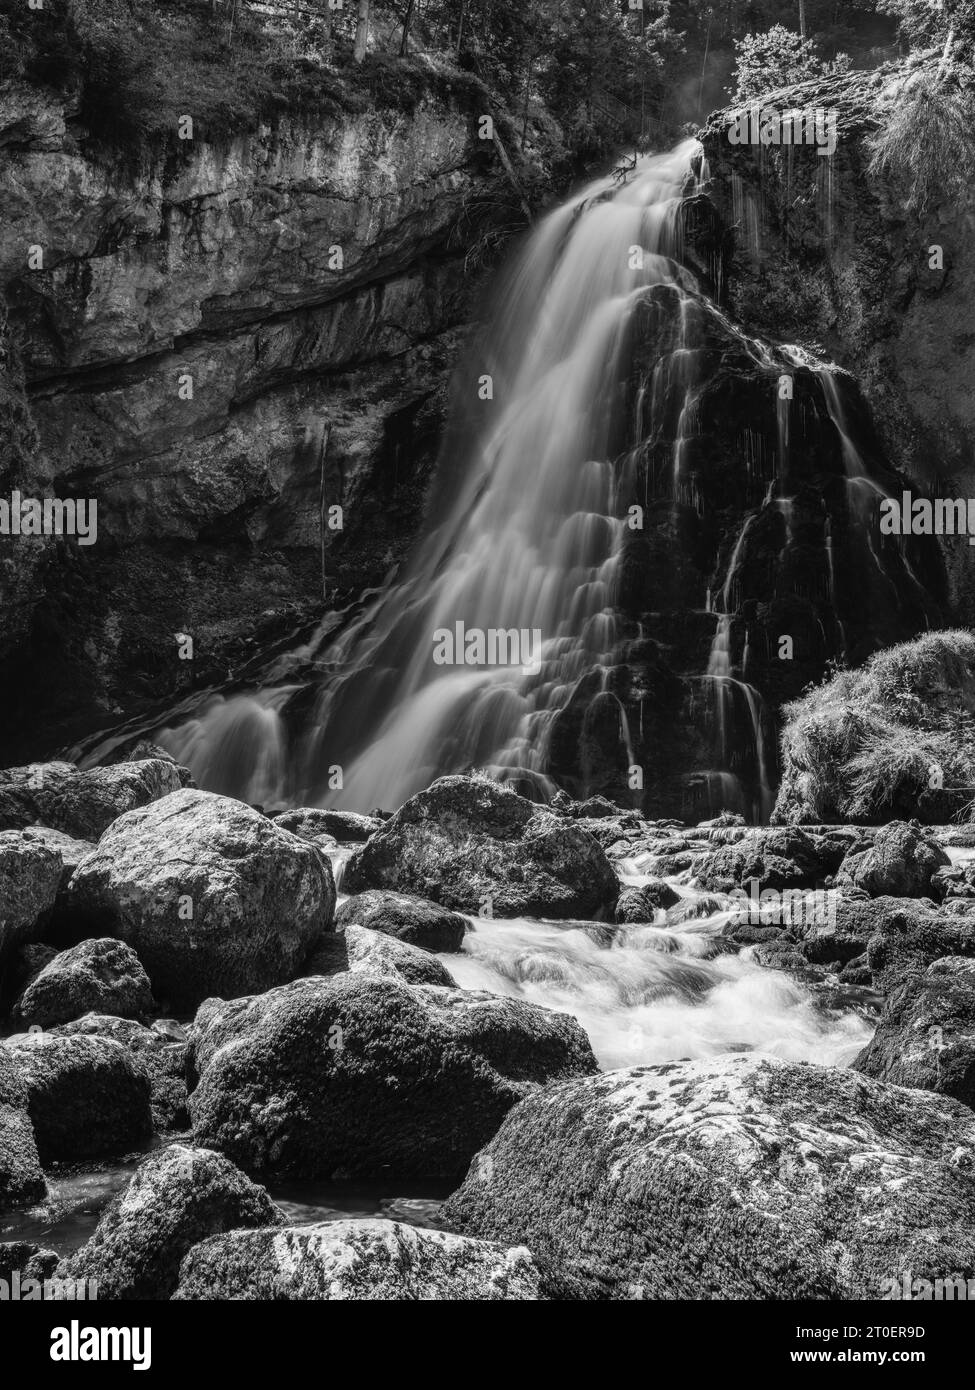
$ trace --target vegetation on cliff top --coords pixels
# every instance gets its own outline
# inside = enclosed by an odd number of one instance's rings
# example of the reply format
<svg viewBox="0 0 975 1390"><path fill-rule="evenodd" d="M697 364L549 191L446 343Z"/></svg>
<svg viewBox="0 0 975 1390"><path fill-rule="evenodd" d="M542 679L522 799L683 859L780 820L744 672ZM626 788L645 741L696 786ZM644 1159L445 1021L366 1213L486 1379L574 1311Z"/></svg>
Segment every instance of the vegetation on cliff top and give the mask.
<svg viewBox="0 0 975 1390"><path fill-rule="evenodd" d="M839 672L786 707L782 743L784 776L774 819L781 821L875 821L897 816L915 817L931 823L975 818L975 632L959 630L929 633L876 654L860 670Z"/></svg>

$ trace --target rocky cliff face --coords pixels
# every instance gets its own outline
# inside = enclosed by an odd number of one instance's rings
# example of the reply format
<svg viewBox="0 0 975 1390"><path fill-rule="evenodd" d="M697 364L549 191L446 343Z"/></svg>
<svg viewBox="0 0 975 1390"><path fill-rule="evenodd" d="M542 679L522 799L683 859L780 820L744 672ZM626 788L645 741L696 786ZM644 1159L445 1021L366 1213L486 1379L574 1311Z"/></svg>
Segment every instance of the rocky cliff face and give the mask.
<svg viewBox="0 0 975 1390"><path fill-rule="evenodd" d="M0 343L9 367L2 391L5 493L98 499L97 544L23 537L4 542L5 638L17 678L7 684L3 721L22 761L25 722L35 729L27 754L212 680L224 681L256 653L382 577L408 548L422 505L460 329L471 314L471 280L464 263L478 209L499 199L498 163L478 136L472 91L428 98L411 112L373 107L361 115L284 120L220 147L186 141L185 152L111 163L88 154L70 107L36 90L9 84L0 92L0 185L5 189L0 241ZM194 637L194 660L181 660L176 633ZM341 531L321 522L335 504L343 508Z"/></svg>
<svg viewBox="0 0 975 1390"><path fill-rule="evenodd" d="M702 136L712 176L711 195L733 235L733 254L727 267L726 297L735 316L758 333L818 347L856 377L869 404L880 443L895 468L937 496L975 496L975 334L975 201L943 189L921 213L908 208L904 185L870 172L868 139L898 107L906 75L932 88L938 63L897 66L810 83L769 95L767 103L780 110L820 108L838 114L838 146L830 160L805 150L734 144L727 137L738 112L729 109L714 116ZM975 575L966 541L946 538L943 544L955 617L967 622L975 599ZM943 268L936 267L935 247L943 251Z"/></svg>

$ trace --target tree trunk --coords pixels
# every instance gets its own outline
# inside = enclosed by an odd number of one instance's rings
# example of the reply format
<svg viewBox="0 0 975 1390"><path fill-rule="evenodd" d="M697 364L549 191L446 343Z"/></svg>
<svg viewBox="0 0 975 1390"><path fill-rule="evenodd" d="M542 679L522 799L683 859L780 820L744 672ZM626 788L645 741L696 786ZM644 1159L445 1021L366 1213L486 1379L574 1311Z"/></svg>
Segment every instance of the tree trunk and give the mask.
<svg viewBox="0 0 975 1390"><path fill-rule="evenodd" d="M460 56L467 5L467 0L461 0L458 27L456 49L456 53L458 57Z"/></svg>
<svg viewBox="0 0 975 1390"><path fill-rule="evenodd" d="M415 6L415 0L408 0L408 3L404 20L400 50L400 56L406 56L407 52L409 32L413 17Z"/></svg>
<svg viewBox="0 0 975 1390"><path fill-rule="evenodd" d="M354 45L354 61L358 64L362 63L366 55L369 31L370 9L371 0L359 0L357 22Z"/></svg>
<svg viewBox="0 0 975 1390"><path fill-rule="evenodd" d="M955 25L952 24L947 38L936 80L940 80L950 70L951 64L951 55L955 37Z"/></svg>
<svg viewBox="0 0 975 1390"><path fill-rule="evenodd" d="M800 33L803 38L807 37L807 27L806 4L806 0L799 0L799 13Z"/></svg>

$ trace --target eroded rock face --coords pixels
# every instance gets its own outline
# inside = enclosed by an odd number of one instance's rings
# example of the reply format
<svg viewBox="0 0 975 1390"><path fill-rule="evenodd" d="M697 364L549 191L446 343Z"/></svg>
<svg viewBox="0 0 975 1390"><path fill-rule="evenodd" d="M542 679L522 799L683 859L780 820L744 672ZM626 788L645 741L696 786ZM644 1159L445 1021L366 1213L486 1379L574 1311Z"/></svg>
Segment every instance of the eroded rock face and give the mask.
<svg viewBox="0 0 975 1390"><path fill-rule="evenodd" d="M28 1095L12 1049L0 1042L0 1211L19 1206L26 1206L41 1199L47 1191L28 1108Z"/></svg>
<svg viewBox="0 0 975 1390"><path fill-rule="evenodd" d="M348 862L343 885L352 893L378 887L430 898L446 907L476 913L489 903L492 915L603 919L611 917L621 886L603 850L587 833L496 783L480 778L450 775L410 799Z"/></svg>
<svg viewBox="0 0 975 1390"><path fill-rule="evenodd" d="M428 951L439 952L456 952L461 950L468 924L464 917L430 900L392 891L368 890L348 898L340 907L336 915L336 926L343 927L357 925Z"/></svg>
<svg viewBox="0 0 975 1390"><path fill-rule="evenodd" d="M108 938L84 941L58 955L40 971L24 992L17 1004L17 1020L27 1026L35 1025L45 1028L68 1022L92 1011L137 1019L150 1014L153 1004L150 983L136 953L123 942Z"/></svg>
<svg viewBox="0 0 975 1390"><path fill-rule="evenodd" d="M188 788L122 818L104 834L96 851L78 866L68 891L72 912L88 921L92 933L111 934L130 944L144 965L157 998L176 1010L191 1009L210 994L237 995L268 988L295 975L333 921L335 891L330 866L317 850L239 801Z"/></svg>
<svg viewBox="0 0 975 1390"><path fill-rule="evenodd" d="M176 1300L410 1300L517 1301L544 1299L542 1277L528 1249L508 1249L491 1243L384 1220L346 1221L278 1230L236 1231L200 1242L182 1261Z"/></svg>
<svg viewBox="0 0 975 1390"><path fill-rule="evenodd" d="M775 98L780 110L823 109L837 112L839 140L831 164L828 208L819 190L822 160L815 152L733 145L727 135L736 113L731 109L712 116L702 136L712 177L709 192L727 226L749 227L750 235L737 234L733 271L726 282L732 312L755 331L795 342L823 342L833 357L858 376L882 444L894 464L908 473L922 472L927 496L970 495L975 410L969 385L975 371L972 306L975 301L975 254L964 204L945 188L935 190L935 204L924 218L905 208L905 188L868 170L870 150L866 141L903 98L898 83L913 70L914 80L934 89L940 54L873 71L857 71L792 87ZM960 613L970 612L973 593L972 567L964 536L944 539L953 595ZM934 270L928 248L934 241L944 249L943 266Z"/></svg>
<svg viewBox="0 0 975 1390"><path fill-rule="evenodd" d="M2 831L0 835L0 963L19 948L35 938L54 906L63 874L63 862L59 851L38 840L14 831Z"/></svg>
<svg viewBox="0 0 975 1390"><path fill-rule="evenodd" d="M190 1101L196 1141L225 1153L247 1171L310 1177L356 1177L394 1171L409 1176L456 1176L516 1102L550 1080L594 1072L596 1065L587 1037L573 1019L532 1005L479 992L413 985L365 973L303 979L247 1000L208 1000L198 1012L193 1032L193 1062L200 1079Z"/></svg>
<svg viewBox="0 0 975 1390"><path fill-rule="evenodd" d="M512 1112L448 1203L444 1214L455 1230L505 1244L521 1243L572 1279L583 1296L623 1298L878 1299L903 1270L934 1279L975 1267L975 1115L953 1100L876 1082L846 1070L794 1064L753 1054L625 1070L550 1087L533 1095Z"/></svg>
<svg viewBox="0 0 975 1390"><path fill-rule="evenodd" d="M168 1300L177 1285L180 1263L190 1249L211 1235L241 1228L275 1226L284 1218L263 1188L254 1184L222 1155L184 1143L176 1143L151 1155L139 1166L126 1190L109 1203L88 1243L61 1264L58 1277L95 1281L99 1299Z"/></svg>
<svg viewBox="0 0 975 1390"><path fill-rule="evenodd" d="M847 855L840 867L837 877L837 884L861 888L874 897L890 895L911 898L923 898L932 891L932 882L939 869L950 867L950 859L933 836L924 833L916 823L893 822L878 829L872 845L867 849Z"/></svg>
<svg viewBox="0 0 975 1390"><path fill-rule="evenodd" d="M190 774L170 760L151 759L83 770L69 763L57 762L0 770L0 829L20 829L37 825L60 831L77 840L96 842L105 829L124 813L147 804L191 783Z"/></svg>
<svg viewBox="0 0 975 1390"><path fill-rule="evenodd" d="M122 1044L104 1036L58 1036L44 1032L21 1036L8 1046L27 1095L27 1105L42 1164L121 1154L144 1143L151 1131L150 1084Z"/></svg>
<svg viewBox="0 0 975 1390"><path fill-rule="evenodd" d="M975 1110L975 958L944 957L931 964L922 976L912 976L895 988L887 1000L875 1036L852 1065L863 1074L891 1083L931 1091L953 1097Z"/></svg>
<svg viewBox="0 0 975 1390"><path fill-rule="evenodd" d="M455 232L467 209L496 193L503 176L475 136L484 98L469 79L451 91L443 80L409 114L374 92L366 110L282 114L272 124L213 146L200 138L185 143L180 159L149 155L138 161L88 158L74 133L76 115L51 93L6 89L0 133L0 184L17 190L0 229L0 328L9 302L29 386L44 380L31 401L41 441L23 453L45 459L47 491L94 493L99 503L99 557L78 546L52 569L46 628L23 669L22 707L70 716L81 699L92 713L132 708L225 676L227 667L253 655L253 637L275 640L321 611L320 488L345 511L343 531L330 537L329 580L350 593L381 581L391 550L402 559L419 518L460 328L470 317L472 283L464 268L469 241ZM197 661L166 661L175 630L197 635ZM81 621L65 596L78 566L91 597ZM25 274L23 247L44 244L45 269ZM196 384L192 400L177 390L184 374ZM29 574L11 592L29 598Z"/></svg>

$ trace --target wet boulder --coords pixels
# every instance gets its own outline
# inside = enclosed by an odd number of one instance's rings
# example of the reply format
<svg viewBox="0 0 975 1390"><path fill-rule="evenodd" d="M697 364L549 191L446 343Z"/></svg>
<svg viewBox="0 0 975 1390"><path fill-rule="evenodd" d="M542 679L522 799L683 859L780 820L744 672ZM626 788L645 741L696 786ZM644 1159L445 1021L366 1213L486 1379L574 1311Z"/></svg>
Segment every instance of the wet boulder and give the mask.
<svg viewBox="0 0 975 1390"><path fill-rule="evenodd" d="M393 1221L374 1219L337 1221L296 1228L234 1231L196 1244L183 1261L175 1300L320 1301L324 1300L443 1301L515 1301L544 1299L544 1281L528 1249L512 1249L435 1230L421 1229Z"/></svg>
<svg viewBox="0 0 975 1390"><path fill-rule="evenodd" d="M615 919L618 924L629 924L652 923L659 911L668 909L681 901L680 895L662 880L654 880L642 886L624 888L618 899L615 912Z"/></svg>
<svg viewBox="0 0 975 1390"><path fill-rule="evenodd" d="M11 1048L0 1041L0 1212L17 1207L28 1206L44 1198L46 1187L28 1108L27 1091Z"/></svg>
<svg viewBox="0 0 975 1390"><path fill-rule="evenodd" d="M933 962L921 976L912 975L895 988L888 997L874 1038L853 1062L854 1069L879 1080L951 1096L975 1110L975 959L948 957Z"/></svg>
<svg viewBox="0 0 975 1390"><path fill-rule="evenodd" d="M278 814L274 818L274 822L299 837L313 841L331 840L340 843L363 843L382 826L381 818L352 812L317 808L300 808Z"/></svg>
<svg viewBox="0 0 975 1390"><path fill-rule="evenodd" d="M336 926L345 927L353 924L394 938L425 950L435 952L456 952L461 950L468 923L463 916L427 899L386 890L368 890L349 898L340 906L336 915Z"/></svg>
<svg viewBox="0 0 975 1390"><path fill-rule="evenodd" d="M61 1036L40 1032L21 1036L7 1044L27 1096L27 1105L42 1164L122 1154L143 1144L151 1132L150 1083L121 1044L104 1036Z"/></svg>
<svg viewBox="0 0 975 1390"><path fill-rule="evenodd" d="M124 1192L115 1197L103 1213L90 1240L59 1267L59 1278L95 1281L100 1300L166 1300L172 1295L178 1282L180 1264L187 1252L205 1238L240 1228L276 1226L283 1217L264 1189L252 1182L222 1155L188 1144L176 1143L156 1152L141 1163Z"/></svg>
<svg viewBox="0 0 975 1390"><path fill-rule="evenodd" d="M830 860L823 857L813 837L796 827L755 830L701 857L694 866L698 882L705 891L729 892L754 882L760 890L784 890L813 888L825 878Z"/></svg>
<svg viewBox="0 0 975 1390"><path fill-rule="evenodd" d="M25 943L36 940L53 909L62 877L63 863L60 852L41 840L16 831L2 831L0 835L0 964Z"/></svg>
<svg viewBox="0 0 975 1390"><path fill-rule="evenodd" d="M736 1054L699 1061L639 1067L569 1082L537 1092L512 1111L445 1207L445 1219L459 1232L506 1245L524 1244L589 1298L819 1300L882 1298L904 1269L929 1279L975 1269L975 1115L952 1099L884 1084L847 1070L791 1063L770 1056Z"/></svg>
<svg viewBox="0 0 975 1390"><path fill-rule="evenodd" d="M893 822L878 829L872 845L865 849L849 853L842 862L836 877L837 885L861 888L873 897L888 896L922 899L931 893L934 878L939 869L950 867L950 859L935 838L916 823Z"/></svg>
<svg viewBox="0 0 975 1390"><path fill-rule="evenodd" d="M73 911L89 923L89 934L112 935L131 945L143 963L157 998L176 1011L190 1010L210 994L233 996L268 988L294 977L332 923L336 894L330 866L317 850L240 801L188 788L119 818L103 836L95 852L82 861L71 882L69 896Z"/></svg>
<svg viewBox="0 0 975 1390"><path fill-rule="evenodd" d="M975 914L956 916L944 911L937 911L932 903L883 898L876 901L881 910L879 925L867 944L866 958L875 983L886 995L908 977L920 975L936 960L944 956L975 957Z"/></svg>
<svg viewBox="0 0 975 1390"><path fill-rule="evenodd" d="M621 886L607 857L595 840L571 822L524 799L506 787L480 777L446 776L405 803L348 861L343 886L353 894L369 889L390 889L430 899L456 911L484 912L503 917L526 915L607 920L612 915Z"/></svg>
<svg viewBox="0 0 975 1390"><path fill-rule="evenodd" d="M366 928L350 925L327 935L304 969L303 975L333 975L347 970L364 971L396 978L410 984L430 984L457 988L456 982L441 961L434 955L408 943Z"/></svg>
<svg viewBox="0 0 975 1390"><path fill-rule="evenodd" d="M162 1028L158 1022L149 1027L135 1020L96 1013L89 1013L68 1023L50 1029L52 1036L86 1035L111 1038L127 1048L136 1067L144 1073L150 1084L150 1103L153 1130L158 1132L187 1131L190 1127L185 1069L186 1030L178 1026Z"/></svg>
<svg viewBox="0 0 975 1390"><path fill-rule="evenodd" d="M411 985L367 973L348 972L334 976L306 978L248 999L208 1001L201 1006L193 1028L192 1063L200 1081L189 1099L196 1141L225 1153L246 1171L312 1178L365 1177L390 1172L412 1177L459 1176L475 1151L493 1134L512 1105L547 1082L594 1071L597 1066L587 1037L575 1020L528 1003L474 991Z"/></svg>
<svg viewBox="0 0 975 1390"><path fill-rule="evenodd" d="M192 783L190 773L167 758L156 758L82 770L67 762L42 763L0 771L0 829L20 829L36 825L52 828L78 840L96 841L107 828L123 814L157 800Z"/></svg>
<svg viewBox="0 0 975 1390"><path fill-rule="evenodd" d="M35 1025L45 1028L70 1021L92 1011L128 1018L142 1018L152 1011L153 1001L148 977L133 949L114 938L87 939L56 955L36 976L21 995L16 1011L18 1021L27 1026Z"/></svg>

